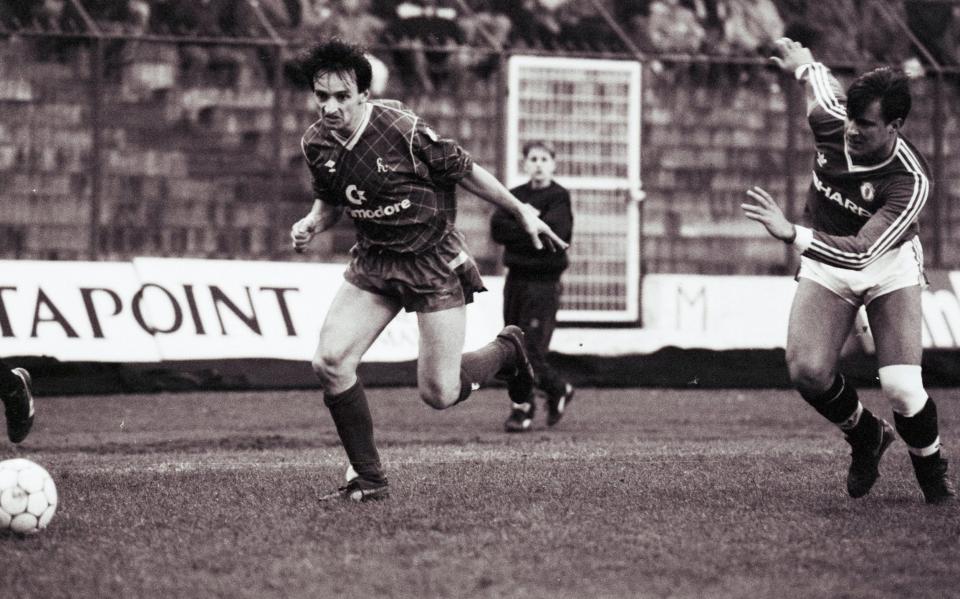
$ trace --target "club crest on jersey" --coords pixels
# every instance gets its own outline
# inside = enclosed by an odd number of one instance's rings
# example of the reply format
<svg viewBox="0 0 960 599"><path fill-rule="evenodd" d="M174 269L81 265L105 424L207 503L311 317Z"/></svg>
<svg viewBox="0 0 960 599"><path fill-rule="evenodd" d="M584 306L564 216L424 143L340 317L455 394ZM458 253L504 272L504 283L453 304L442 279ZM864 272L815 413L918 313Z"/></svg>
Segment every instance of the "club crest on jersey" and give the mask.
<svg viewBox="0 0 960 599"><path fill-rule="evenodd" d="M383 173L388 172L391 170L383 161L382 157L377 157L376 163L377 173Z"/></svg>
<svg viewBox="0 0 960 599"><path fill-rule="evenodd" d="M871 182L865 182L861 184L860 189L861 196L864 201L869 202L873 201L875 194L875 189Z"/></svg>

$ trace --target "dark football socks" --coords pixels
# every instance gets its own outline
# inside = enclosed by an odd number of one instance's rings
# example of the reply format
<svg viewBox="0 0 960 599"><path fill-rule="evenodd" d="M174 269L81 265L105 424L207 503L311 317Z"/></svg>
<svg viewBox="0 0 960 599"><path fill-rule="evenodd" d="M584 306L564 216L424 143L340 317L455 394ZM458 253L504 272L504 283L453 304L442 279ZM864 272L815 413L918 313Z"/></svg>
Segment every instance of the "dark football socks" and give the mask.
<svg viewBox="0 0 960 599"><path fill-rule="evenodd" d="M9 366L0 359L0 395L7 395L15 390L19 389L22 383L20 378L13 374Z"/></svg>
<svg viewBox="0 0 960 599"><path fill-rule="evenodd" d="M895 426L898 433L908 447L911 453L919 456L928 455L938 451L939 443L938 419L936 406L933 400L928 398L922 409L914 416L906 417L894 412Z"/></svg>
<svg viewBox="0 0 960 599"><path fill-rule="evenodd" d="M460 375L461 387L459 396L455 403L459 403L467 399L472 391L477 389L484 383L515 361L513 345L506 341L497 338L475 351L463 353L461 360Z"/></svg>
<svg viewBox="0 0 960 599"><path fill-rule="evenodd" d="M354 386L339 394L334 395L324 394L324 402L330 412L338 434L351 464L356 472L366 480L378 483L385 481L377 449L375 445L372 420L364 389L359 378Z"/></svg>
<svg viewBox="0 0 960 599"><path fill-rule="evenodd" d="M833 383L827 391L819 394L809 394L801 392L802 397L820 414L843 430L847 435L855 437L862 433L865 434L870 431L874 431L879 423L878 419L860 403L856 389L838 373Z"/></svg>

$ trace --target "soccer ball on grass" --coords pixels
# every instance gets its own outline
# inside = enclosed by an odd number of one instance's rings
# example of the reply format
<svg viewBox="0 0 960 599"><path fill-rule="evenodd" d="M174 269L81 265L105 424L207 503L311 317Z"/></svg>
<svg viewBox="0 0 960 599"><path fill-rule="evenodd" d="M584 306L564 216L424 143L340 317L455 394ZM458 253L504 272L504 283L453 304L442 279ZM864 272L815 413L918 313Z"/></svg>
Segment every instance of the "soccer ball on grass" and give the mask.
<svg viewBox="0 0 960 599"><path fill-rule="evenodd" d="M43 467L27 459L18 458L0 461L0 530L9 530L19 534L33 534L46 528L55 513L58 501L56 488L53 479Z"/></svg>

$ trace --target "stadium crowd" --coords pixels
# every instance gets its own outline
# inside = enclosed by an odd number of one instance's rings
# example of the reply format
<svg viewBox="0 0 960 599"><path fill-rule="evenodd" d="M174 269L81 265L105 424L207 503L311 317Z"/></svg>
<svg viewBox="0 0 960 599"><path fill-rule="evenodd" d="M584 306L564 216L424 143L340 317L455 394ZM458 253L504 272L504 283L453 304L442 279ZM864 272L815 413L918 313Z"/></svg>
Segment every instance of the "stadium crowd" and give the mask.
<svg viewBox="0 0 960 599"><path fill-rule="evenodd" d="M489 60L469 58L471 64L463 65L455 48L527 48L562 51L623 51L623 44L612 31L608 15L637 49L647 54L703 54L733 56L770 55L772 41L785 35L815 49L826 61L854 60L892 63L927 59L901 32L898 20L906 24L940 65L958 65L960 35L960 4L925 0L819 2L800 0L258 0L259 15L248 0L79 0L88 15L80 15L69 0L26 0L0 4L0 22L7 31L30 28L52 31L86 31L85 16L89 16L103 32L134 35L144 33L186 36L268 37L271 29L284 39L307 40L336 36L353 43L371 46L400 46L406 51L393 57L402 72L429 89L449 72L465 66L481 70L490 66ZM850 36L845 24L857 22L859 34Z"/></svg>

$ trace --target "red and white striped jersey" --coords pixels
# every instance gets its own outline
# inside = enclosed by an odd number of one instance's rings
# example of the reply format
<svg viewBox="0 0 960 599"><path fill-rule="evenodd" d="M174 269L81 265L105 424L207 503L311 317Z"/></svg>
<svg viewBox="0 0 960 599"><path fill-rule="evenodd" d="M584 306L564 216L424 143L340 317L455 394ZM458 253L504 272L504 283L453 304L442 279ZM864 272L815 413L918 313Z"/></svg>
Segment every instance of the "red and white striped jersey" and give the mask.
<svg viewBox="0 0 960 599"><path fill-rule="evenodd" d="M456 213L455 185L473 169L472 157L453 140L441 138L416 115L401 103L393 100L375 100L366 103L360 124L349 139L344 139L320 120L311 125L302 137L302 149L312 176L315 196L322 201L344 207L356 224L358 245L365 249L385 249L396 252L416 252L433 246L454 228Z"/></svg>
<svg viewBox="0 0 960 599"><path fill-rule="evenodd" d="M807 70L807 85L811 86L815 102L808 114L808 121L814 135L816 155L802 223L813 230L813 238L802 255L841 268L860 270L918 233L918 217L928 198L931 184L927 164L914 146L901 136L897 140L893 154L881 163L868 165L855 164L847 151L844 138L844 128L846 120L846 98L837 81L823 64L813 63Z"/></svg>

